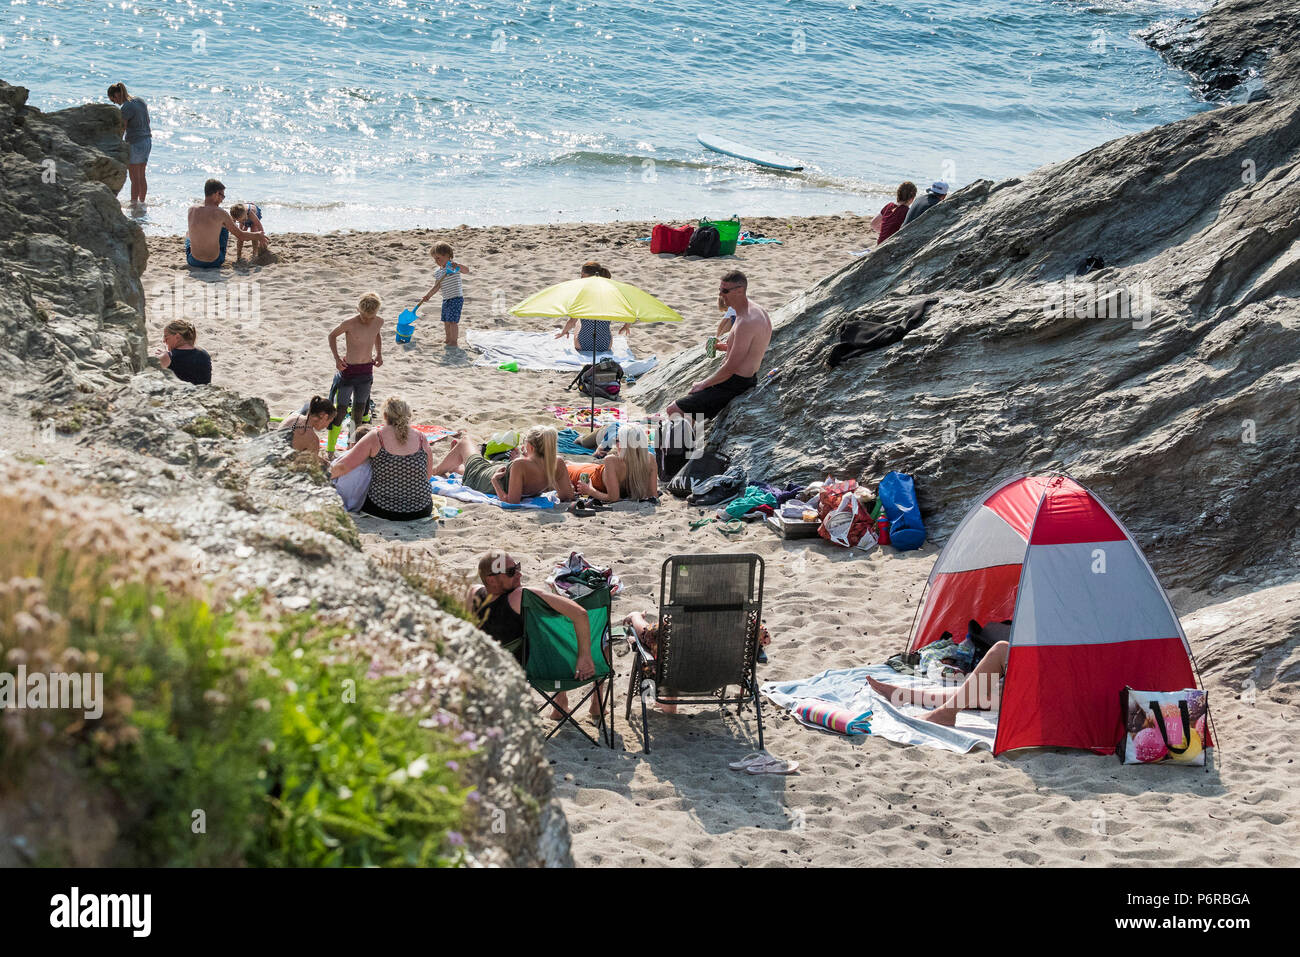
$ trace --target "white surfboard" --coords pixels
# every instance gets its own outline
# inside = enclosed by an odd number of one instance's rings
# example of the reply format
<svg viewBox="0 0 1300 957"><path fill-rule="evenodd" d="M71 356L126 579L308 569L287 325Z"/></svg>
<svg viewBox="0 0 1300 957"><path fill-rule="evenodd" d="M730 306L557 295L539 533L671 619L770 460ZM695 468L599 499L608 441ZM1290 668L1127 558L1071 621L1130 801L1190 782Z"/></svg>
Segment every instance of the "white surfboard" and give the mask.
<svg viewBox="0 0 1300 957"><path fill-rule="evenodd" d="M697 136L699 143L707 149L761 166L786 171L800 171L804 169L802 163L796 159L753 148L737 142L699 132Z"/></svg>

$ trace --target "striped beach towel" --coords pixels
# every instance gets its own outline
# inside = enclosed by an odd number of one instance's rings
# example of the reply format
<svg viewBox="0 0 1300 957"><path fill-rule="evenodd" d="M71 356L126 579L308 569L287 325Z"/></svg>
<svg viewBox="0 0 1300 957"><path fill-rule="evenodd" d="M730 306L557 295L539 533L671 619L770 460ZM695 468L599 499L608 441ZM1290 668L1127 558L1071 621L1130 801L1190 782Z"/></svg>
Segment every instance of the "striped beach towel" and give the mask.
<svg viewBox="0 0 1300 957"><path fill-rule="evenodd" d="M806 725L824 729L845 735L870 734L870 719L873 711L858 712L845 709L825 700L812 698L801 701L792 710L793 715Z"/></svg>

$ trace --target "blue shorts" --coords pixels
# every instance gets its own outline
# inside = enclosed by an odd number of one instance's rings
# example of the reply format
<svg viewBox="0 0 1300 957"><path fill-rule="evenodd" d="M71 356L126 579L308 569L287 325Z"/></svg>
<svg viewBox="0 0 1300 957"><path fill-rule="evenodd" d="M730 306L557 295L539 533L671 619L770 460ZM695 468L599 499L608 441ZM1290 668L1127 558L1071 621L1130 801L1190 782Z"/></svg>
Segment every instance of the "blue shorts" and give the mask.
<svg viewBox="0 0 1300 957"><path fill-rule="evenodd" d="M195 268L217 268L223 265L226 254L229 235L228 229L222 228L219 238L219 254L217 258L210 262L199 261L190 254L190 239L186 236L185 243L185 251L188 264Z"/></svg>
<svg viewBox="0 0 1300 957"><path fill-rule="evenodd" d="M445 323L459 323L464 302L463 297L455 297L448 299L444 299L442 303L441 316L441 321Z"/></svg>
<svg viewBox="0 0 1300 957"><path fill-rule="evenodd" d="M144 139L132 142L128 142L129 155L128 160L128 165L146 164L150 154L152 141L151 136Z"/></svg>

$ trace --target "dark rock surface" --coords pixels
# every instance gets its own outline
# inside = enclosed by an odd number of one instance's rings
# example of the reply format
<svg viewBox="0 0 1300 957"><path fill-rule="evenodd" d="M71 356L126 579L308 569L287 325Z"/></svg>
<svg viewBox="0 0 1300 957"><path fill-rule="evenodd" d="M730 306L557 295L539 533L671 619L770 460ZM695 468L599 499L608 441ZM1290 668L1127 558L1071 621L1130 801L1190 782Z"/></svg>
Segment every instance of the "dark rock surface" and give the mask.
<svg viewBox="0 0 1300 957"><path fill-rule="evenodd" d="M892 468L913 474L932 536L945 538L981 490L1010 473L1064 469L1097 492L1128 525L1166 584L1206 591L1255 582L1300 567L1300 510L1293 493L1300 484L1300 245L1300 100L1295 83L1300 44L1275 48L1297 29L1288 4L1273 2L1219 6L1193 23L1203 45L1167 56L1201 75L1245 71L1258 55L1276 51L1262 75L1270 98L1218 109L1115 141L1016 180L971 183L864 258L826 278L773 315L777 329L756 390L718 417L709 437L758 479L813 479L832 472L875 482ZM896 344L831 370L825 360L842 324L851 320L899 321L919 299L938 296L925 324ZM658 409L713 367L693 349L644 376L632 397ZM1075 279L1075 271L1087 256L1101 256L1106 267Z"/></svg>

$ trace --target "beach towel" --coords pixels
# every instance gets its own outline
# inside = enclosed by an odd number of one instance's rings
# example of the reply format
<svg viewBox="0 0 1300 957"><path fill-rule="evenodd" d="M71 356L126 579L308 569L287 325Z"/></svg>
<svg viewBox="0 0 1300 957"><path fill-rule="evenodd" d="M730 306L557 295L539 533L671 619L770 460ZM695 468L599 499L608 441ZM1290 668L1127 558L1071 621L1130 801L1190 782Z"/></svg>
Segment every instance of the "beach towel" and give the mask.
<svg viewBox="0 0 1300 957"><path fill-rule="evenodd" d="M552 413L569 427L578 430L585 430L591 427L593 410L588 406L548 406L544 410ZM616 407L603 407L597 406L594 410L594 417L595 425L600 426L623 419L623 409Z"/></svg>
<svg viewBox="0 0 1300 957"><path fill-rule="evenodd" d="M461 485L459 476L448 477L436 476L429 480L434 494L469 503L493 505L508 510L522 510L526 509L543 510L555 508L560 500L554 491L545 492L542 496L524 499L518 504L505 503L496 496L484 494Z"/></svg>
<svg viewBox="0 0 1300 957"><path fill-rule="evenodd" d="M944 727L920 719L926 710L918 706L896 706L876 695L865 682L867 675L900 687L939 690L952 687L937 682L899 674L886 664L827 671L810 678L781 682L765 682L759 690L777 705L793 713L810 699L818 699L824 704L860 716L870 712L869 733L897 743L932 747L957 753L966 753L978 748L992 751L997 727L997 712L965 710L958 715L956 727Z"/></svg>
<svg viewBox="0 0 1300 957"><path fill-rule="evenodd" d="M574 351L570 338L556 339L553 332L535 332L511 330L468 329L466 337L467 346L483 354L474 365L496 367L507 362L515 362L521 370L539 371L562 370L580 370L592 361L592 353ZM637 360L632 353L626 336L613 336L613 350L595 353L597 363L604 358L611 358L623 365L635 364Z"/></svg>
<svg viewBox="0 0 1300 957"><path fill-rule="evenodd" d="M580 456L591 456L594 451L578 443L579 432L572 428L564 428L557 433L557 453L563 457Z"/></svg>
<svg viewBox="0 0 1300 957"><path fill-rule="evenodd" d="M870 725L871 711L859 714L852 710L841 708L830 702L820 699L807 699L791 709L793 715L800 723L810 727L826 730L845 735L870 734Z"/></svg>

